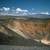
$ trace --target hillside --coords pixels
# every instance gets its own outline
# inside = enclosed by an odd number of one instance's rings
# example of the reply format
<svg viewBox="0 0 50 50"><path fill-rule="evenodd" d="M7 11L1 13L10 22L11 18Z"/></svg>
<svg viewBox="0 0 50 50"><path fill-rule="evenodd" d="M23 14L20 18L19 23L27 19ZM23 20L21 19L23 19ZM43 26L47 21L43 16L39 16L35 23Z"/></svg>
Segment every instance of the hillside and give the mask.
<svg viewBox="0 0 50 50"><path fill-rule="evenodd" d="M17 37L16 34L17 34L23 38L27 40L30 40L40 42L47 45L50 45L50 19L39 19L35 18L31 19L33 18L26 19L22 19L18 18L19 19L15 18L17 19L13 18L11 18L4 20L3 22L3 19L1 23L0 21L0 32L1 32L6 35L10 37L14 37L13 36ZM15 32L16 33L11 33L11 31ZM9 32L9 30L10 30L10 31ZM14 34L15 34L15 35L14 36Z"/></svg>

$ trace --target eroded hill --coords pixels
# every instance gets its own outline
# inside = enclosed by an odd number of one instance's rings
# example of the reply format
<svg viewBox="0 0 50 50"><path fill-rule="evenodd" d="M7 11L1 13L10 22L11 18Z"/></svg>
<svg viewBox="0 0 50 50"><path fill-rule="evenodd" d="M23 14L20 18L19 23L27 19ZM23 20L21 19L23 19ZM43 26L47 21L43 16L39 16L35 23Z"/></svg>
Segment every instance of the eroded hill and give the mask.
<svg viewBox="0 0 50 50"><path fill-rule="evenodd" d="M35 20L37 19L33 20L28 19L30 20L18 19L13 20L15 19L9 19L11 20L7 20L3 25L9 29L15 32L21 36L26 39L29 39L37 41L43 43L47 45L50 45L50 20L43 20L45 21L41 20ZM2 28L2 32L4 32L4 30L6 29ZM0 30L1 30L1 29L0 28Z"/></svg>

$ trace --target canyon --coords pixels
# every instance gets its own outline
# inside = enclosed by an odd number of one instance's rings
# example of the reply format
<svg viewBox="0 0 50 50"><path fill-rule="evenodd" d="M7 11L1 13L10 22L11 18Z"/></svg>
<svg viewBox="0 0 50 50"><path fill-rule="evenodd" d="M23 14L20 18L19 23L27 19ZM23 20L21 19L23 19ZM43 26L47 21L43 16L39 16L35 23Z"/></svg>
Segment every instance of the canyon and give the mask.
<svg viewBox="0 0 50 50"><path fill-rule="evenodd" d="M29 39L34 40L38 42L40 42L47 45L50 45L50 20L44 20L44 21L42 20L38 20L34 19L36 20L24 19L8 19L10 20L6 20L3 24L0 24L0 32L1 32L7 35L8 36L13 36L11 32L11 34L9 33L8 32L6 29L7 28L13 31L17 34L21 36L26 39ZM6 27L6 28L5 29L5 27Z"/></svg>

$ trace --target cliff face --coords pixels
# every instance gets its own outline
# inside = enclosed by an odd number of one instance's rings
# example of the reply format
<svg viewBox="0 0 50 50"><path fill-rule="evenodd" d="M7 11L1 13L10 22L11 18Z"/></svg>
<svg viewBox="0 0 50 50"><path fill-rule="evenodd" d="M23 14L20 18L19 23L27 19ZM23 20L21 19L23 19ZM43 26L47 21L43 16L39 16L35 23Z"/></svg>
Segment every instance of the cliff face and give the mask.
<svg viewBox="0 0 50 50"><path fill-rule="evenodd" d="M12 30L26 39L30 39L40 42L40 41L45 44L50 45L50 21L48 20L47 22L37 21L26 20L22 20L18 19L19 20L10 20L8 23L4 24L5 26L11 30Z"/></svg>
<svg viewBox="0 0 50 50"><path fill-rule="evenodd" d="M6 27L5 29L1 24L0 27L0 32L5 32L3 33L9 36L12 36L12 34L9 34L9 32L6 28L10 29L11 30L15 32L21 36L26 39L30 39L43 43L47 45L50 45L50 20L45 21L45 22L41 20L40 21L36 20L32 20L34 21L30 20L18 19L14 20L10 19L11 20L6 21L3 25Z"/></svg>

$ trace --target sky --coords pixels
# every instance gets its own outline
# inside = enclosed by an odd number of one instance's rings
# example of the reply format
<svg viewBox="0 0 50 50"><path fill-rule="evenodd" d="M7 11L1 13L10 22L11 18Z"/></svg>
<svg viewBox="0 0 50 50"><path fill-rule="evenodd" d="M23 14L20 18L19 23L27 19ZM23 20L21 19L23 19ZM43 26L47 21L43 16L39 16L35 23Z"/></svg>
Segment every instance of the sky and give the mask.
<svg viewBox="0 0 50 50"><path fill-rule="evenodd" d="M0 0L0 14L7 15L28 15L41 14L47 14L48 15L49 14L50 16L50 0Z"/></svg>

